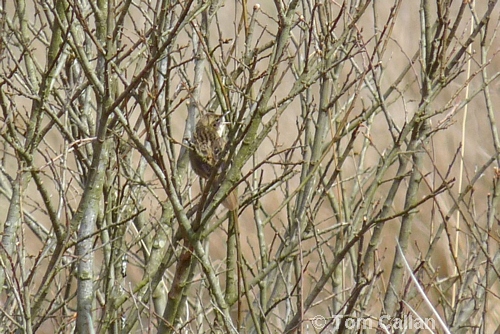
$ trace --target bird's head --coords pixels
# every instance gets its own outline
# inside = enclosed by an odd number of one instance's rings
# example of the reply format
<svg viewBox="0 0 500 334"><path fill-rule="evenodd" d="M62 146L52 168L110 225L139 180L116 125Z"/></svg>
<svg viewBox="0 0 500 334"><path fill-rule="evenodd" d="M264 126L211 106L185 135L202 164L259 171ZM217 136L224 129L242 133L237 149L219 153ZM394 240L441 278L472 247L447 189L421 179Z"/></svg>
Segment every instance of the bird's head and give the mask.
<svg viewBox="0 0 500 334"><path fill-rule="evenodd" d="M212 113L208 113L203 115L202 115L199 120L196 127L198 128L211 129L216 132L217 132L219 136L221 136L224 130L224 125L226 124L223 120L223 115L216 114Z"/></svg>

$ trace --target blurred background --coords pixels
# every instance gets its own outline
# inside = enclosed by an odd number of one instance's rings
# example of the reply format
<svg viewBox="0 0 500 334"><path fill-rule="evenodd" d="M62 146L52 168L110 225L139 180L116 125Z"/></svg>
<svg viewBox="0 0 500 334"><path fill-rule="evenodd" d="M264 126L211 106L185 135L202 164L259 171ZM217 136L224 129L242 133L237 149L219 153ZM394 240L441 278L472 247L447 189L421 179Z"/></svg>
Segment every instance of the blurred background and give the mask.
<svg viewBox="0 0 500 334"><path fill-rule="evenodd" d="M497 123L500 85L499 12L497 2L402 0L390 2L362 1L189 1L143 0L55 1L18 0L0 2L0 203L4 209L0 214L0 327L2 332L71 333L196 333L276 333L367 332L492 333L499 330L498 289L500 263L498 221L500 142ZM197 120L206 113L225 114L224 153L213 179L201 180L192 170L187 156ZM229 212L221 203L234 188L238 193L238 209Z"/></svg>

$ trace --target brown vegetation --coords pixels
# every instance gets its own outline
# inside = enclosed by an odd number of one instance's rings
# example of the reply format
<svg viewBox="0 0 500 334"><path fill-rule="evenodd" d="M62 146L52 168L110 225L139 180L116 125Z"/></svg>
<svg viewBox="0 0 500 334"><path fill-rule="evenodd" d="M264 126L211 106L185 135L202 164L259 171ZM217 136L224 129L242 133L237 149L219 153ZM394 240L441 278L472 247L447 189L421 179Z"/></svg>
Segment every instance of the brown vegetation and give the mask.
<svg viewBox="0 0 500 334"><path fill-rule="evenodd" d="M490 333L500 327L497 308L500 261L498 224L500 164L500 140L497 130L500 72L497 0L475 3L468 1L305 1L141 1L5 0L0 3L0 203L5 209L0 218L0 327L2 332L51 333L224 332L231 333L354 332L367 327L386 333L414 331L425 322L427 333ZM199 115L209 112L227 115L227 140L221 174L201 181L189 167L188 142ZM233 216L220 204L237 187L240 207Z"/></svg>

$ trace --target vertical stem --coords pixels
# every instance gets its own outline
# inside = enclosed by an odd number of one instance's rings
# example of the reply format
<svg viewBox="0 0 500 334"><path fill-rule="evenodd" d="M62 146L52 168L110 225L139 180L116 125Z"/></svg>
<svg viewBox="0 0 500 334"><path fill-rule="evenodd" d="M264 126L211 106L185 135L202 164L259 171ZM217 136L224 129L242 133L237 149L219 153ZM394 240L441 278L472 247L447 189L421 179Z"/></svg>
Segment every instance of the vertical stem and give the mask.
<svg viewBox="0 0 500 334"><path fill-rule="evenodd" d="M462 131L459 166L458 189L459 194L462 192L464 172L464 168L466 149L466 129L469 103L464 106L464 112L462 120ZM456 223L453 257L457 260L460 238L460 233L461 215L460 210L457 210L456 215ZM455 308L456 304L457 286L457 280L455 280L452 286L451 303L452 308ZM471 68L472 58L467 61L466 77L468 81L471 73ZM467 84L465 91L465 100L469 99L470 84ZM472 34L474 27L474 21L471 16L470 29L470 33ZM458 273L458 267L455 265L453 275L456 277ZM472 44L469 44L467 49L469 55L472 50ZM474 6L475 1L470 5Z"/></svg>

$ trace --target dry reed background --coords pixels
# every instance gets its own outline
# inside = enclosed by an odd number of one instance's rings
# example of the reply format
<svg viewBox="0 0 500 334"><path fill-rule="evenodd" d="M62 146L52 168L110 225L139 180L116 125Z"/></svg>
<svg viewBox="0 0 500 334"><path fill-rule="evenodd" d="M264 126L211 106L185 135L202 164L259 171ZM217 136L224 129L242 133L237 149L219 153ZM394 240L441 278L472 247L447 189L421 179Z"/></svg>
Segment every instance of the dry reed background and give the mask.
<svg viewBox="0 0 500 334"><path fill-rule="evenodd" d="M0 327L2 332L53 333L239 332L244 333L414 332L491 333L500 327L500 316L497 306L500 262L498 225L500 162L500 141L497 131L500 68L497 1L352 1L212 1L124 0L72 1L1 0L0 8L0 70L1 198ZM226 181L218 189L201 186L189 167L185 147L198 114L209 111L229 113ZM220 204L224 195L236 184L240 192L239 245L233 219ZM397 329L398 320L411 318L415 321ZM432 328L416 329L427 319Z"/></svg>

